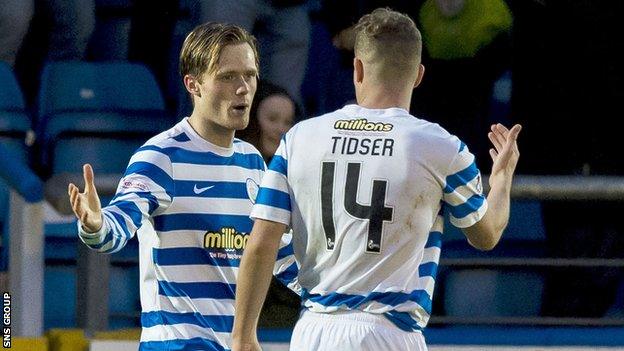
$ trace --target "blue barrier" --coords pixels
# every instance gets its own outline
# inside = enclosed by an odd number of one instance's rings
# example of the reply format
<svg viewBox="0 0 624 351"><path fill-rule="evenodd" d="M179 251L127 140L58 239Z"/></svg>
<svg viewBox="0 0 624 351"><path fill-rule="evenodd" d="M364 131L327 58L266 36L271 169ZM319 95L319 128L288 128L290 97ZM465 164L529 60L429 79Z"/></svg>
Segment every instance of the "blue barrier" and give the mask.
<svg viewBox="0 0 624 351"><path fill-rule="evenodd" d="M423 330L428 345L480 345L503 346L603 346L624 346L624 328L620 327L497 327L475 326L451 326L447 327L432 327ZM259 329L258 337L261 342L290 343L292 329Z"/></svg>
<svg viewBox="0 0 624 351"><path fill-rule="evenodd" d="M494 327L478 326L450 326L439 328L426 328L424 334L428 344L463 345L482 345L533 346L619 346L624 345L624 328L620 327L510 327L498 326Z"/></svg>
<svg viewBox="0 0 624 351"><path fill-rule="evenodd" d="M14 151L7 148L0 144L0 178L2 178L25 199L26 202L31 203L40 202L43 198L43 183Z"/></svg>

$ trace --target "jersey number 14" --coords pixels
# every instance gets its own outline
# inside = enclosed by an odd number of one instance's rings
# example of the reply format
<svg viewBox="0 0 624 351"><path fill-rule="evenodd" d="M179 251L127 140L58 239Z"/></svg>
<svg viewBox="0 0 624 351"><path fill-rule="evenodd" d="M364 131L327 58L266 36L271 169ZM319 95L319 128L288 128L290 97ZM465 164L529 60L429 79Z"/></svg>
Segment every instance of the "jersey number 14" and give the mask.
<svg viewBox="0 0 624 351"><path fill-rule="evenodd" d="M370 205L363 205L357 202L357 197L360 177L361 163L348 163L344 194L344 207L347 213L356 218L369 221L366 248L366 252L375 253L381 253L381 246L383 230L383 221L391 221L393 214L393 208L385 205L386 192L387 188L387 181L383 180L374 180ZM333 206L334 200L334 195L335 162L323 162L322 166L321 185L321 203L322 223L326 238L327 250L333 250L335 243L335 230Z"/></svg>

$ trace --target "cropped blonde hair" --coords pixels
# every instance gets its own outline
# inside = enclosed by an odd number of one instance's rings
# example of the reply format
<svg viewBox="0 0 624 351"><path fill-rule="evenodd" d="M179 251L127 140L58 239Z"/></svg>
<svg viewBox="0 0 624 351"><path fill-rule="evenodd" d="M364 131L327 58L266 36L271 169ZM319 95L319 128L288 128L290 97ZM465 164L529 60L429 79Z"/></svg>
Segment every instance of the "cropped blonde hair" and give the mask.
<svg viewBox="0 0 624 351"><path fill-rule="evenodd" d="M235 25L212 22L208 22L200 25L193 29L186 37L181 50L179 62L179 70L182 77L188 74L193 76L201 82L201 75L206 72L211 73L215 72L217 68L217 64L222 50L225 46L245 43L249 44L254 53L256 68L259 69L259 60L256 41L255 37L242 28Z"/></svg>
<svg viewBox="0 0 624 351"><path fill-rule="evenodd" d="M402 76L407 72L412 72L418 69L421 60L422 42L422 37L413 20L406 15L387 8L379 8L368 14L363 16L355 26L355 55L365 62L371 64L377 69L378 73L390 79Z"/></svg>

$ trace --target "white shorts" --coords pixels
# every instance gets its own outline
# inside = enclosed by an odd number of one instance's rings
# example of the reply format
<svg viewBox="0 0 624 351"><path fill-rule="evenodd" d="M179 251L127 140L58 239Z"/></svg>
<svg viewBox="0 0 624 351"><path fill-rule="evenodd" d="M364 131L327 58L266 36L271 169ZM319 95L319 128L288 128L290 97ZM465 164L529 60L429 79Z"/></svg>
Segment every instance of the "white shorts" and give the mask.
<svg viewBox="0 0 624 351"><path fill-rule="evenodd" d="M316 313L304 310L294 328L290 345L290 351L369 351L413 351L426 351L427 349L424 338L421 332L407 332L400 329L382 315L356 311L342 311L331 313Z"/></svg>

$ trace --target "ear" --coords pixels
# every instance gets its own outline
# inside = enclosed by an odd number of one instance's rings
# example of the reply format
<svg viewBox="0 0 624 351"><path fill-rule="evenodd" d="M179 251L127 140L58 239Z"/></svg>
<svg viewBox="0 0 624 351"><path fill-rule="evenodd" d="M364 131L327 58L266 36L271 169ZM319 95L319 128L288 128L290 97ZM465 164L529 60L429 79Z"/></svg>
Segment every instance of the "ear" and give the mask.
<svg viewBox="0 0 624 351"><path fill-rule="evenodd" d="M353 62L354 68L354 83L359 84L363 82L364 75L364 71L363 62L357 57L355 57Z"/></svg>
<svg viewBox="0 0 624 351"><path fill-rule="evenodd" d="M187 74L186 74L183 79L184 84L187 91L188 92L192 95L196 96L201 97L200 87L200 83L199 82L194 76Z"/></svg>
<svg viewBox="0 0 624 351"><path fill-rule="evenodd" d="M425 70L425 66L421 64L420 63L417 74L417 78L416 80L413 88L415 88L419 86L422 81L424 74Z"/></svg>

